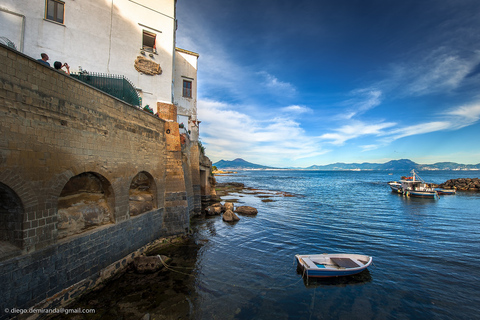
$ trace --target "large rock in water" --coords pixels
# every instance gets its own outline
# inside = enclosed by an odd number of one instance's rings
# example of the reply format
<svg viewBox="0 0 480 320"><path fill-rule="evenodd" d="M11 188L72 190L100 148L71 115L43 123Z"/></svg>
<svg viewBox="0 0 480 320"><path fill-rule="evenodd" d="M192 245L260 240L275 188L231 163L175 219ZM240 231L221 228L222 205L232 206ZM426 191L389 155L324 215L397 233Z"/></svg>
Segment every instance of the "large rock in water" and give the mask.
<svg viewBox="0 0 480 320"><path fill-rule="evenodd" d="M457 179L451 179L442 184L439 185L439 187L444 188L451 189L455 187L457 190L462 191L479 191L480 189L480 179L478 178L461 178Z"/></svg>
<svg viewBox="0 0 480 320"><path fill-rule="evenodd" d="M256 208L249 206L240 206L235 209L235 212L239 214L250 215L255 215L259 212L258 211Z"/></svg>
<svg viewBox="0 0 480 320"><path fill-rule="evenodd" d="M206 215L212 216L215 215L220 215L222 211L222 206L212 206L214 205L207 207L205 210Z"/></svg>
<svg viewBox="0 0 480 320"><path fill-rule="evenodd" d="M225 202L224 206L225 212L229 210L234 211L234 204L231 202Z"/></svg>
<svg viewBox="0 0 480 320"><path fill-rule="evenodd" d="M227 222L233 222L238 221L241 219L231 210L227 210L223 215L223 220Z"/></svg>

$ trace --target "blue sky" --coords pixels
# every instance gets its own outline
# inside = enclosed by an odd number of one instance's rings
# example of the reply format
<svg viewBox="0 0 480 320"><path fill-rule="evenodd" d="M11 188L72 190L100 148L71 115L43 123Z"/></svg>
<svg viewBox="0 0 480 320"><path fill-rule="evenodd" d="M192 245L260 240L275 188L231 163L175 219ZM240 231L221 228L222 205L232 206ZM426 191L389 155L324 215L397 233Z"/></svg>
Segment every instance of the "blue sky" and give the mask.
<svg viewBox="0 0 480 320"><path fill-rule="evenodd" d="M200 54L198 76L198 115L200 121L200 138L212 162L238 158L264 165L286 167L302 167L340 162L380 162L405 158L424 164L447 161L469 164L480 164L480 1L476 0L334 0L222 0L178 0L177 5L177 46Z"/></svg>

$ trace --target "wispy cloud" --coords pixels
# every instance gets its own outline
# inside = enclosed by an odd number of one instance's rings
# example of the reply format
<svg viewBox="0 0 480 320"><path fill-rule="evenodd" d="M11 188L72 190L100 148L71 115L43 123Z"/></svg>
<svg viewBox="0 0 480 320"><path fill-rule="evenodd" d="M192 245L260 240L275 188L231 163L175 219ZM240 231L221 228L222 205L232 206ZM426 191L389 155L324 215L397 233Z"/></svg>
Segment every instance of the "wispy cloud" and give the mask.
<svg viewBox="0 0 480 320"><path fill-rule="evenodd" d="M285 112L286 113L302 114L305 113L313 113L313 111L312 109L305 106L293 105L292 106L288 106L281 109L281 111Z"/></svg>
<svg viewBox="0 0 480 320"><path fill-rule="evenodd" d="M420 59L418 53L408 60L398 63L392 65L388 76L378 85L391 92L399 92L402 96L411 97L420 96L454 90L459 88L474 72L480 62L480 51L474 51L469 54L465 54L461 55L454 49L446 47L441 47L424 54Z"/></svg>
<svg viewBox="0 0 480 320"><path fill-rule="evenodd" d="M383 145L377 144L371 144L369 145L361 145L360 148L361 148L363 152L365 152L377 149Z"/></svg>
<svg viewBox="0 0 480 320"><path fill-rule="evenodd" d="M383 135L385 129L395 126L395 122L382 122L374 124L368 124L361 121L353 121L349 124L345 125L333 130L334 132L321 135L319 139L334 145L342 145L348 140L354 139L359 137L371 135L376 136Z"/></svg>
<svg viewBox="0 0 480 320"><path fill-rule="evenodd" d="M381 104L382 91L378 89L374 88L363 88L354 90L349 94L350 98L340 104L347 107L347 111L339 117L346 119L350 119L358 115L362 114L371 109Z"/></svg>
<svg viewBox="0 0 480 320"><path fill-rule="evenodd" d="M453 122L455 127L460 128L470 125L479 121L480 119L480 103L474 103L474 104L462 106L450 110L445 113L448 116L452 116L456 118Z"/></svg>
<svg viewBox="0 0 480 320"><path fill-rule="evenodd" d="M473 105L462 106L454 108L446 112L440 113L432 116L440 120L434 121L424 122L392 129L384 134L389 138L383 139L383 143L387 144L391 142L405 137L430 133L449 130L457 130L474 124L480 120L480 104L471 104Z"/></svg>
<svg viewBox="0 0 480 320"><path fill-rule="evenodd" d="M392 141L405 137L415 135L423 134L428 133L445 130L451 128L451 122L447 121L434 121L432 122L427 122L414 125L407 126L393 130L388 133L389 137L388 139Z"/></svg>
<svg viewBox="0 0 480 320"><path fill-rule="evenodd" d="M350 56L352 61L365 64L359 73L352 67L345 78L341 76L345 63L328 68L323 61L345 61L350 58L347 54L340 59L328 59L330 52L323 41L320 48L311 43L314 55L307 64L295 63L293 76L282 78L279 67L291 63L292 52L284 41L298 45L297 21L287 30L295 38L288 38L283 32L280 38L276 29L285 23L284 16L292 16L292 11L281 11L282 5L272 5L267 26L256 19L242 25L247 32L253 21L260 34L243 33L237 25L245 20L242 16L229 32L219 32L218 21L211 18L213 14L224 20L227 13L236 18L238 9L246 6L238 1L223 7L218 0L207 0L201 4L193 1L190 5L199 10L211 10L200 13L183 9L189 15L182 19L183 32L178 32L178 42L187 49L200 52L198 112L201 121L201 139L207 146L207 152L213 161L241 157L253 162L274 165L331 153L331 158L346 156L341 150L352 150L351 155L359 150L366 152L381 148L376 155L402 143L393 142L409 137L458 130L480 122L480 101L477 89L480 84L480 51L477 47L479 16L466 11L460 17L457 10L437 24L427 19L424 26L436 32L426 32L414 37L396 37L385 46L385 42L373 47L369 58L379 54L379 59L363 59L361 55ZM326 30L335 31L313 12L307 25L313 36L326 35ZM455 2L436 6L436 14L442 14L461 7ZM303 7L297 13L304 18L304 6L289 5L287 7ZM274 55L269 54L273 48L280 51ZM350 34L348 29L337 36ZM256 42L258 50L250 50ZM251 13L244 11L245 18ZM390 48L399 48L391 53ZM262 41L255 41L262 35ZM315 8L314 2L308 3Z"/></svg>
<svg viewBox="0 0 480 320"><path fill-rule="evenodd" d="M287 82L281 81L276 77L265 71L261 71L256 73L261 76L262 80L262 85L270 90L273 90L273 93L277 94L282 93L280 94L284 96L288 95L290 96L295 94L296 93L296 89L295 88L292 84Z"/></svg>
<svg viewBox="0 0 480 320"><path fill-rule="evenodd" d="M308 137L297 121L290 117L257 118L238 111L243 107L210 100L199 100L199 118L203 121L200 129L203 142L207 145L208 155L215 161L222 159L230 159L238 157L271 165L282 165L290 161L317 156L329 151L319 147L316 140ZM294 110L296 106L289 106L286 110ZM299 107L302 111L308 111L304 108Z"/></svg>
<svg viewBox="0 0 480 320"><path fill-rule="evenodd" d="M449 110L432 115L437 120L425 122L420 122L415 124L404 126L394 122L389 122L369 123L362 121L350 119L348 124L344 124L328 133L323 134L318 138L323 142L338 146L344 145L347 141L365 136L377 137L376 143L360 146L363 151L373 150L387 145L398 139L411 136L449 130L457 130L477 123L480 119L480 103L476 103L469 105L456 107Z"/></svg>

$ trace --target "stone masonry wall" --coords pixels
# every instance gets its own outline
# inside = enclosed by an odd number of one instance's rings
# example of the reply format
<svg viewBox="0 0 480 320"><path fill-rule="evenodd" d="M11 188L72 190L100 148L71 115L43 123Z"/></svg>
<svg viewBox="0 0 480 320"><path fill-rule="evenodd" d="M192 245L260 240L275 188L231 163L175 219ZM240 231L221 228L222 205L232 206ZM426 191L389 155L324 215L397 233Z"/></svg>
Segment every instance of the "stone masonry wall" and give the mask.
<svg viewBox="0 0 480 320"><path fill-rule="evenodd" d="M97 277L96 272L135 249L156 238L185 232L189 222L181 153L174 139L168 140L165 131L170 124L76 80L61 72L49 68L22 54L0 45L0 187L15 195L22 204L18 206L21 217L12 243L21 255L2 261L0 252L0 282L3 286L0 296L1 309L29 307L52 294L77 282L83 277ZM58 199L65 185L72 177L89 171L100 176L111 185L113 206L114 223L59 241L56 227ZM132 179L140 172L145 172L152 176L156 187L156 209L132 218L129 214L129 189Z"/></svg>
<svg viewBox="0 0 480 320"><path fill-rule="evenodd" d="M164 234L162 227L163 209L159 209L122 222L110 227L104 227L97 231L80 235L68 241L64 241L29 254L25 255L0 263L0 283L2 283L2 290L0 294L0 319L5 319L14 315L3 312L7 309L26 308L41 303L43 308L49 309L61 306L61 304L93 287L99 278L102 269L120 260L142 246ZM116 268L124 267L120 265Z"/></svg>
<svg viewBox="0 0 480 320"><path fill-rule="evenodd" d="M165 122L167 148L166 183L169 187L165 194L165 221L166 225L175 225L184 223L185 231L188 231L189 223L188 205L185 178L183 167L183 156L178 124L175 120L174 122Z"/></svg>

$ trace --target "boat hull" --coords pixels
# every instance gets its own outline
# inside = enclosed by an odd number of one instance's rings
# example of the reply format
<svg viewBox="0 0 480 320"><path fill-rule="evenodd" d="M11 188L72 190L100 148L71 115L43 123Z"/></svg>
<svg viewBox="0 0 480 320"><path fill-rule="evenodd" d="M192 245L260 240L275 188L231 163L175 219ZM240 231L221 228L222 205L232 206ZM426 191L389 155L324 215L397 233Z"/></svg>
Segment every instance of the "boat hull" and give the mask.
<svg viewBox="0 0 480 320"><path fill-rule="evenodd" d="M405 194L408 197L428 198L433 199L438 199L438 193L435 191L431 192L427 191L406 191Z"/></svg>
<svg viewBox="0 0 480 320"><path fill-rule="evenodd" d="M396 182L390 182L388 183L392 191L392 192L397 193L402 193L402 187L400 183Z"/></svg>
<svg viewBox="0 0 480 320"><path fill-rule="evenodd" d="M335 277L355 275L365 270L372 262L374 258L365 255L349 254L322 254L320 255L296 255L295 258L297 263L297 267L301 270L306 277L319 278Z"/></svg>
<svg viewBox="0 0 480 320"><path fill-rule="evenodd" d="M456 194L456 190L454 189L438 189L440 190L436 190L439 195L452 195Z"/></svg>

